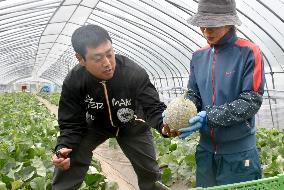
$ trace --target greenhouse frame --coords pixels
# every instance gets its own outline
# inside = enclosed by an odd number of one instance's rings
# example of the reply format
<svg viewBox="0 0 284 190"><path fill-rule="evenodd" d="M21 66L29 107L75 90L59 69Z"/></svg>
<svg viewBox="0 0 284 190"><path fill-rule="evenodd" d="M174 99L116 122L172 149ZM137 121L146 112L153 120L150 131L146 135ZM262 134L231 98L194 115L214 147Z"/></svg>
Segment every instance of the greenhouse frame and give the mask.
<svg viewBox="0 0 284 190"><path fill-rule="evenodd" d="M193 52L203 47L207 44L199 28L191 25L186 20L196 12L198 7L198 0L0 0L0 93L25 92L37 93L47 84L52 92L60 92L63 81L67 74L78 62L71 44L71 36L75 29L83 25L94 24L104 27L110 33L115 53L123 55L135 61L147 71L151 81L158 91L161 99L167 104L174 98L181 95L186 91L190 72L190 64ZM259 46L262 52L264 61L266 82L262 105L256 116L256 126L284 130L284 13L284 0L236 0L237 12L243 25L237 26L237 33L239 37L250 40Z"/></svg>
<svg viewBox="0 0 284 190"><path fill-rule="evenodd" d="M153 1L95 0L43 0L39 1L27 0L8 0L0 2L1 24L0 28L1 58L1 72L0 79L2 92L16 89L13 85L27 82L31 84L38 81L50 83L60 86L65 76L72 67L77 64L71 44L70 36L74 30L80 26L88 24L96 24L104 27L110 32L116 53L125 55L134 60L147 70L153 82L166 101L178 94L183 92L187 85L189 72L189 65L192 53L197 49L207 44L199 29L190 25L185 21L197 10L197 1L174 0ZM284 110L283 99L283 72L284 48L283 1L255 0L251 1L237 0L237 7L239 16L243 23L238 29L239 36L250 40L259 45L263 53L267 83L266 87L265 100L258 116L258 124L271 127L282 128L284 121L282 115Z"/></svg>

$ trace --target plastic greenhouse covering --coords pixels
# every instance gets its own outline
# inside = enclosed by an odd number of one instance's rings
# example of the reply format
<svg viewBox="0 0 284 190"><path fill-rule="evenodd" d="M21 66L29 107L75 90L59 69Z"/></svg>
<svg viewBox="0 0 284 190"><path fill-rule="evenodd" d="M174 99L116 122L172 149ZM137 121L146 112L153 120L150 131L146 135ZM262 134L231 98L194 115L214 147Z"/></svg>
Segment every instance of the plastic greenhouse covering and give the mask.
<svg viewBox="0 0 284 190"><path fill-rule="evenodd" d="M48 83L54 85L59 92L65 76L77 62L75 58L70 39L73 31L80 26L90 24L96 24L102 26L108 30L113 40L113 45L116 53L129 57L145 68L159 92L162 99L166 102L184 92L187 86L189 72L189 65L193 52L207 44L199 29L188 24L186 20L197 11L197 0L0 0L0 90L4 92L9 91L16 91L20 84L27 84ZM263 53L266 76L266 85L263 105L257 115L257 124L270 128L283 128L284 124L284 38L284 0L236 0L238 14L243 24L237 28L239 36L250 40L259 45Z"/></svg>

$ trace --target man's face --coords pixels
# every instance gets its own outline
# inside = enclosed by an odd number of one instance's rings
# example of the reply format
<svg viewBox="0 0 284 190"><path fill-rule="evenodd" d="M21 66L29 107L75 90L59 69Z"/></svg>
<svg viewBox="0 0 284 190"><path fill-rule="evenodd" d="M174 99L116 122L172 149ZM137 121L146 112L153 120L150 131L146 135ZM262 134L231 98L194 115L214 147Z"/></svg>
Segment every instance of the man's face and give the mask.
<svg viewBox="0 0 284 190"><path fill-rule="evenodd" d="M217 43L230 29L232 27L228 26L224 26L220 27L200 27L201 30L208 43L211 45L213 45Z"/></svg>
<svg viewBox="0 0 284 190"><path fill-rule="evenodd" d="M99 47L93 48L89 47L86 52L85 59L85 60L78 54L76 54L76 56L79 61L81 65L85 66L86 70L98 79L103 80L108 80L112 78L114 73L116 64L114 51L111 42L108 40L97 46Z"/></svg>

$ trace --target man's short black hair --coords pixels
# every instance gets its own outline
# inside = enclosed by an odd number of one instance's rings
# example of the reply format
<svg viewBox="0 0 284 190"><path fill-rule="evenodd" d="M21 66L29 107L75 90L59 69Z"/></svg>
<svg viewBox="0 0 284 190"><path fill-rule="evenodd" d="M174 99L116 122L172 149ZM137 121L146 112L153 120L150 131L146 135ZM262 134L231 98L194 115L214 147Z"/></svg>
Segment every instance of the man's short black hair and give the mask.
<svg viewBox="0 0 284 190"><path fill-rule="evenodd" d="M108 39L112 44L112 41L110 37L108 32L103 28L97 25L89 24L91 25L88 25L82 26L75 30L73 34L72 33L71 41L75 52L79 54L85 59L85 56L87 48L88 47L96 48L97 47L102 43L107 41Z"/></svg>

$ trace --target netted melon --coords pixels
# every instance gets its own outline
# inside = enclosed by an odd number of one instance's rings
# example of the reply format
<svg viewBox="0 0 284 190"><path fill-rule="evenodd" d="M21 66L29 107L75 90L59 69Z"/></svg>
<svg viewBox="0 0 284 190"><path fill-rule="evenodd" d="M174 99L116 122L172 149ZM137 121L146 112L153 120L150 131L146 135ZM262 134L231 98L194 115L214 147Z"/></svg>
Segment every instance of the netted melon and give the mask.
<svg viewBox="0 0 284 190"><path fill-rule="evenodd" d="M165 111L165 116L164 121L168 124L170 128L174 129L178 129L186 127L189 127L189 119L197 114L197 110L195 105L191 100L183 98L185 97L183 96L181 96L174 99L167 105L167 109Z"/></svg>

